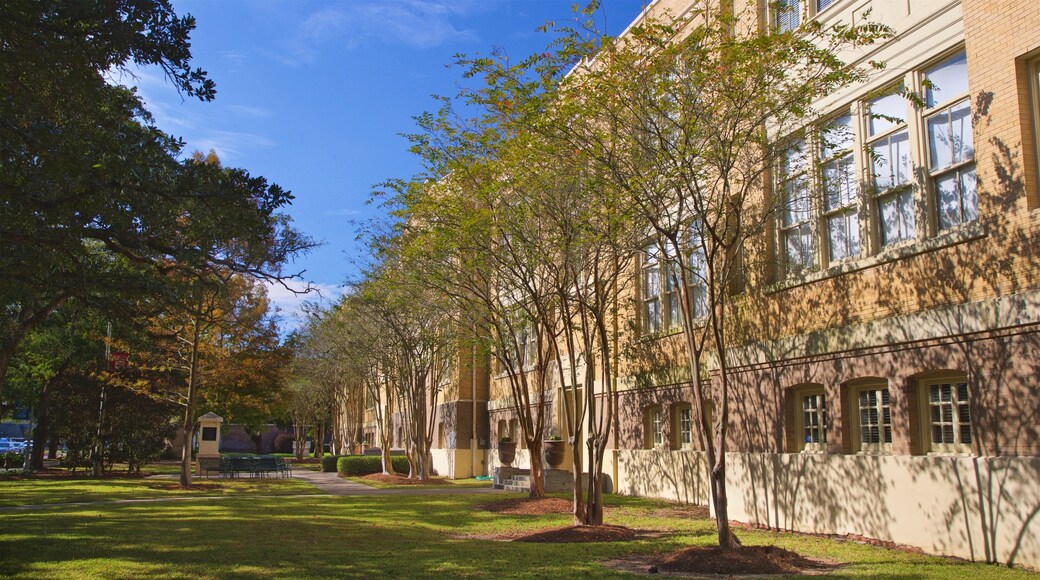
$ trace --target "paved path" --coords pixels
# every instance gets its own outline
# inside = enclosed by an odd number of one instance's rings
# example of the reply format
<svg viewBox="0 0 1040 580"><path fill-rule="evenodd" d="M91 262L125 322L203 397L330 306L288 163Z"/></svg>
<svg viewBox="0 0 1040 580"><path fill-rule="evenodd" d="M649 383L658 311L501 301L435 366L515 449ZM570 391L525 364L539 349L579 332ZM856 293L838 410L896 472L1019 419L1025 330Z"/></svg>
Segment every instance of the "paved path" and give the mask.
<svg viewBox="0 0 1040 580"><path fill-rule="evenodd" d="M306 470L295 470L293 477L300 479L309 483L331 495L342 496L397 495L452 495L498 493L503 493L490 487L479 488L457 487L430 488L418 487L374 488L339 477L338 474Z"/></svg>

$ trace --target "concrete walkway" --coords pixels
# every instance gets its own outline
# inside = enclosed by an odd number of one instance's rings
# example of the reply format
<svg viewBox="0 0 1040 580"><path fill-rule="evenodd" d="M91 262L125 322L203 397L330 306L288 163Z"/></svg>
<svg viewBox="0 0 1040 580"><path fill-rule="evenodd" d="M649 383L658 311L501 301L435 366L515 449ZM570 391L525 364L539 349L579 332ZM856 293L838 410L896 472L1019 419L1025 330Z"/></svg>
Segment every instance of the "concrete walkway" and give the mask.
<svg viewBox="0 0 1040 580"><path fill-rule="evenodd" d="M329 473L299 469L294 471L293 477L304 481L331 495L342 496L397 495L460 495L473 494L504 493L491 487L479 488L455 487L429 488L418 486L414 487L374 488L339 477L337 473Z"/></svg>

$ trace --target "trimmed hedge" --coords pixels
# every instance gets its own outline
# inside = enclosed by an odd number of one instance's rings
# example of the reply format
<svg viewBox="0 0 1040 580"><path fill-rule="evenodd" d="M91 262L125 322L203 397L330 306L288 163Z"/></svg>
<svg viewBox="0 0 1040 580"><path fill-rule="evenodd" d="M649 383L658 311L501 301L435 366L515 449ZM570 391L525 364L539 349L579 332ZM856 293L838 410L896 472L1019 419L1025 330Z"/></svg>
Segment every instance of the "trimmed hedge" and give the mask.
<svg viewBox="0 0 1040 580"><path fill-rule="evenodd" d="M338 460L341 458L346 456L338 456L329 454L323 456L321 460L321 472L337 472Z"/></svg>
<svg viewBox="0 0 1040 580"><path fill-rule="evenodd" d="M355 476L360 476L378 473L382 472L382 458L378 456L350 455L337 458L337 470L340 475ZM407 458L402 456L395 456L391 458L393 469L399 473L407 474L409 467Z"/></svg>

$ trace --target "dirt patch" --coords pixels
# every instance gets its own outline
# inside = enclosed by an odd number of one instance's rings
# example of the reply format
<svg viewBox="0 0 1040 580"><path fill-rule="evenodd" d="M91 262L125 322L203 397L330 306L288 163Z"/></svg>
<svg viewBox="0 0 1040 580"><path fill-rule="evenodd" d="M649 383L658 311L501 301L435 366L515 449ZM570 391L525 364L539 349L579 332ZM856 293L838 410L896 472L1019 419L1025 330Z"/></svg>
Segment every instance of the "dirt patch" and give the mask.
<svg viewBox="0 0 1040 580"><path fill-rule="evenodd" d="M710 520L710 510L707 506L687 505L677 505L654 510L648 514L654 517L669 518L698 519Z"/></svg>
<svg viewBox="0 0 1040 580"><path fill-rule="evenodd" d="M807 558L793 552L773 546L747 546L736 549L724 550L718 547L691 547L667 554L652 554L605 562L609 568L636 574L660 574L670 576L692 576L715 575L735 576L756 575L812 575L825 574L841 567L839 563Z"/></svg>
<svg viewBox="0 0 1040 580"><path fill-rule="evenodd" d="M361 477L362 479L389 484L411 486L436 485L444 485L448 483L444 477L432 477L425 481L420 480L416 478L410 478L399 475L377 474L372 474Z"/></svg>
<svg viewBox="0 0 1040 580"><path fill-rule="evenodd" d="M171 483L169 484L156 484L148 486L152 489L158 490L179 491L206 491L210 492L224 488L223 484L215 483L198 483L187 486L182 486L177 483Z"/></svg>
<svg viewBox="0 0 1040 580"><path fill-rule="evenodd" d="M113 479L142 479L150 474L149 472L135 473L129 473L125 470L111 471L103 473L100 477L94 477L91 473L89 469L81 469L74 473L64 468L46 468L26 474L7 476L11 479L65 479L80 480Z"/></svg>
<svg viewBox="0 0 1040 580"><path fill-rule="evenodd" d="M623 526L611 525L599 525L597 526L569 526L540 531L512 538L513 541L539 543L580 543L603 542L626 542L653 537L659 537L664 533L631 529Z"/></svg>
<svg viewBox="0 0 1040 580"><path fill-rule="evenodd" d="M480 506L485 511L513 515L569 514L573 512L572 501L553 497L535 499L527 498L515 498L498 501Z"/></svg>

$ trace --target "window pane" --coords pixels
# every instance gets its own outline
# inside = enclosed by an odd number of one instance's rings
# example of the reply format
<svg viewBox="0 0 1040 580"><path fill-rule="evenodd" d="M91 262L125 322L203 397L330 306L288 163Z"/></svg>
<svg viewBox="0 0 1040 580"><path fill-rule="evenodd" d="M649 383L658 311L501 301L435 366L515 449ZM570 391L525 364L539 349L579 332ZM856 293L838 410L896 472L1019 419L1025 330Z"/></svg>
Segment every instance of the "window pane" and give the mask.
<svg viewBox="0 0 1040 580"><path fill-rule="evenodd" d="M953 162L956 163L974 158L973 135L970 102L966 100L952 107L950 112L951 120L951 133L953 157Z"/></svg>
<svg viewBox="0 0 1040 580"><path fill-rule="evenodd" d="M828 158L841 151L852 148L854 136L852 130L852 123L850 115L845 115L836 119L827 125L825 129L821 132L821 158Z"/></svg>
<svg viewBox="0 0 1040 580"><path fill-rule="evenodd" d="M799 0L779 0L777 3L777 12L775 16L775 23L780 32L796 29L800 23L800 4Z"/></svg>
<svg viewBox="0 0 1040 580"><path fill-rule="evenodd" d="M885 138L875 143L871 150L873 158L874 170L874 182L876 190L883 190L891 187L896 184L893 175L893 170L891 146L890 138Z"/></svg>
<svg viewBox="0 0 1040 580"><path fill-rule="evenodd" d="M898 196L890 196L878 201L880 218L879 225L883 246L901 240L900 236L901 228L898 201Z"/></svg>
<svg viewBox="0 0 1040 580"><path fill-rule="evenodd" d="M912 178L912 164L910 155L909 140L908 132L905 130L894 134L889 137L891 144L891 158L893 161L893 185L900 185L909 183Z"/></svg>
<svg viewBox="0 0 1040 580"><path fill-rule="evenodd" d="M934 170L951 165L953 161L954 150L951 138L948 112L944 110L943 112L927 119L928 130L930 163L930 168Z"/></svg>
<svg viewBox="0 0 1040 580"><path fill-rule="evenodd" d="M962 199L963 222L975 221L978 217L978 201L976 175L974 165L963 168L960 174L960 188Z"/></svg>
<svg viewBox="0 0 1040 580"><path fill-rule="evenodd" d="M899 205L899 209L902 228L900 234L902 239L912 239L916 237L916 221L913 196L911 191L905 191L897 195Z"/></svg>
<svg viewBox="0 0 1040 580"><path fill-rule="evenodd" d="M809 164L808 162L807 151L804 140L799 140L790 144L785 152L781 169L785 177L791 176L806 170Z"/></svg>
<svg viewBox="0 0 1040 580"><path fill-rule="evenodd" d="M946 229L958 224L961 222L960 213L960 202L958 192L958 176L957 171L942 175L935 180L935 186L937 198L939 225L940 229Z"/></svg>
<svg viewBox="0 0 1040 580"><path fill-rule="evenodd" d="M968 80L966 55L962 52L926 71L925 76L930 85L926 90L926 102L928 107L932 107L941 102L968 91Z"/></svg>
<svg viewBox="0 0 1040 580"><path fill-rule="evenodd" d="M848 236L846 229L846 220L844 215L838 215L828 219L828 228L831 256L831 260L839 260L847 256Z"/></svg>
<svg viewBox="0 0 1040 580"><path fill-rule="evenodd" d="M870 103L868 125L871 136L879 134L894 126L905 122L906 112L906 101L899 93L876 98Z"/></svg>
<svg viewBox="0 0 1040 580"><path fill-rule="evenodd" d="M830 6L836 0L817 0L817 10L818 12L823 10Z"/></svg>

